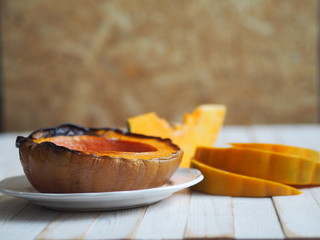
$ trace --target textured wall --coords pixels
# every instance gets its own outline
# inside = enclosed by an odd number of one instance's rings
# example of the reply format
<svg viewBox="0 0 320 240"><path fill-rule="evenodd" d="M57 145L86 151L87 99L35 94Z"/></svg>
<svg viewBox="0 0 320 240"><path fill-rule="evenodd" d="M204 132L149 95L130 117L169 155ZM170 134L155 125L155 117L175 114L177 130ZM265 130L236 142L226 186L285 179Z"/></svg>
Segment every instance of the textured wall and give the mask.
<svg viewBox="0 0 320 240"><path fill-rule="evenodd" d="M319 28L317 10L320 2L316 0L255 0L214 0L160 0L119 0L115 1L101 0L73 0L63 1L41 0L2 0L2 34L3 90L5 130L27 130L69 122L91 126L124 126L127 117L153 110L169 120L180 120L183 113L190 111L197 105L203 103L223 103L228 109L226 124L283 123L312 123L317 121L318 101L317 93L318 61L317 56Z"/></svg>

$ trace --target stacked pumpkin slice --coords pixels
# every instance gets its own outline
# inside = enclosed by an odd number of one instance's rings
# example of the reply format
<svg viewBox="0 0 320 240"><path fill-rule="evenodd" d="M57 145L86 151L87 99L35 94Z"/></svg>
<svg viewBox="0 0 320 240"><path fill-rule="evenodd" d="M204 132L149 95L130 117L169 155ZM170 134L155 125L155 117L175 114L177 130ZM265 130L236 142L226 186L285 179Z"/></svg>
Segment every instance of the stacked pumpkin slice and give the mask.
<svg viewBox="0 0 320 240"><path fill-rule="evenodd" d="M179 167L191 167L199 169L204 174L204 180L192 188L194 189L209 194L229 196L248 197L261 197L291 195L302 193L295 186L316 185L320 185L320 161L319 152L308 149L274 144L240 143L231 144L231 148L217 148L213 147L223 123L226 111L225 105L206 104L208 105L201 105L190 114L185 114L183 124L178 124L172 127L165 119L161 119L153 112L144 114L134 117L128 119L128 127L131 132L165 138L169 138L184 151L184 157Z"/></svg>
<svg viewBox="0 0 320 240"><path fill-rule="evenodd" d="M252 143L244 144L232 144L232 148L213 148L199 147L196 152L192 162L191 166L200 170L204 176L204 180L194 187L194 189L211 194L244 197L262 197L273 196L294 195L302 193L295 187L320 184L320 166L319 153L310 149L274 144L256 144Z"/></svg>

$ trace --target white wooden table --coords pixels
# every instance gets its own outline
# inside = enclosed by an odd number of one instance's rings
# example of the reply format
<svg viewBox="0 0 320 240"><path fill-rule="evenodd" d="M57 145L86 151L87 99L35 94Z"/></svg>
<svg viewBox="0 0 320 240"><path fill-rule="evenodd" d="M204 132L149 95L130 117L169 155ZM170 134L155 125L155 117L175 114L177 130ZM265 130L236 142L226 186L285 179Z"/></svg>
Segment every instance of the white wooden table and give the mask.
<svg viewBox="0 0 320 240"><path fill-rule="evenodd" d="M320 238L320 187L303 189L303 194L295 196L264 198L237 198L218 196L212 196L190 191L189 189L181 191L164 200L153 205L133 209L104 212L62 212L50 210L34 205L24 200L0 194L0 239L182 239L225 238L248 239ZM221 131L217 146L223 146L229 142L259 142L284 144L310 148L320 151L320 125L277 125L275 126L227 126ZM12 176L23 174L18 155L18 151L15 147L15 139L17 134L0 134L0 180Z"/></svg>

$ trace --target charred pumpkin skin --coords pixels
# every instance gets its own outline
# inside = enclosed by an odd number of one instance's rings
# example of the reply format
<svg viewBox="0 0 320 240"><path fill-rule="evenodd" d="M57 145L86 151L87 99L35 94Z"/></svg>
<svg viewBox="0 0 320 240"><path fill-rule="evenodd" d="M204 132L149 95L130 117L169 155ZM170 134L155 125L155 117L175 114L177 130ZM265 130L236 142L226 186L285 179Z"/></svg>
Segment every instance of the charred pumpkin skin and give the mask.
<svg viewBox="0 0 320 240"><path fill-rule="evenodd" d="M36 130L27 137L17 136L16 145L19 149L20 160L26 175L32 186L40 192L49 193L68 193L99 192L118 191L144 189L161 186L166 183L176 170L181 162L183 152L168 139L162 139L160 138L128 133L118 129L108 128L86 128L70 124L64 124L54 128L47 128ZM59 146L52 142L45 140L54 137L65 136L69 137L78 136L92 136L105 137L110 134L113 138L128 140L138 143L147 143L158 149L157 151L139 152L119 152L119 154L115 151L100 153L99 152L89 153L68 148L69 147ZM160 148L171 149L171 153L162 155L156 154ZM45 141L36 142L44 138Z"/></svg>

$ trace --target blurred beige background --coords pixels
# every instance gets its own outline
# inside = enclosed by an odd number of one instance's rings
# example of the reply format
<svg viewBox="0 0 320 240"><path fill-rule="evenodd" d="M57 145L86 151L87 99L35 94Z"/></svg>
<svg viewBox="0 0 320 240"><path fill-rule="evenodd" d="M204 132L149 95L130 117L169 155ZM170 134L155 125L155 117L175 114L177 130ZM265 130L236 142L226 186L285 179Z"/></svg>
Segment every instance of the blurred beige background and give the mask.
<svg viewBox="0 0 320 240"><path fill-rule="evenodd" d="M68 122L94 127L122 127L128 117L154 110L161 116L171 121L181 121L183 113L188 112L201 103L224 103L228 109L226 124L257 124L316 123L319 119L319 58L319 0L186 0L182 1L176 0L72 0L64 1L42 0L0 0L2 16L1 40L2 44L1 60L2 64L2 130L7 131L31 130Z"/></svg>

